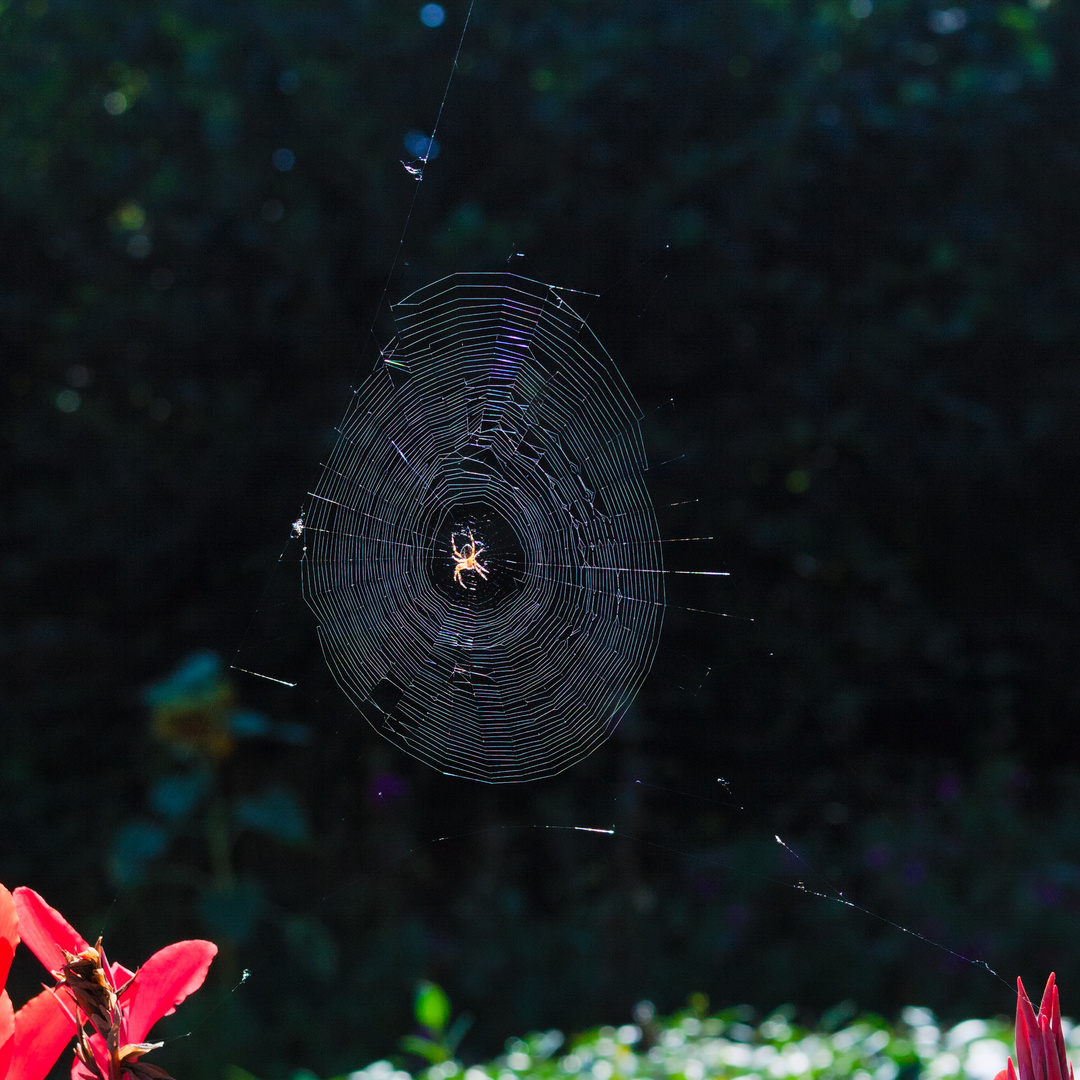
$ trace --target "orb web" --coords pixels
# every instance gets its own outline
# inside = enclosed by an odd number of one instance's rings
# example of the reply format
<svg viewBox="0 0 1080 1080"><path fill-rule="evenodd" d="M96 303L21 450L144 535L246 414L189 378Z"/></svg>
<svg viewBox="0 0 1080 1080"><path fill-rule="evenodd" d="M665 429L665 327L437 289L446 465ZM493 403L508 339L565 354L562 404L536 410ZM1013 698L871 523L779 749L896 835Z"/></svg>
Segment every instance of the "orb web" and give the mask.
<svg viewBox="0 0 1080 1080"><path fill-rule="evenodd" d="M512 274L453 275L416 291L393 308L397 332L369 377L356 389L304 517L303 596L318 619L322 649L337 682L370 725L398 747L445 773L493 783L533 780L556 774L587 755L611 734L650 671L665 611L661 547L653 506L642 475L646 467L638 406L601 344L556 288Z"/></svg>

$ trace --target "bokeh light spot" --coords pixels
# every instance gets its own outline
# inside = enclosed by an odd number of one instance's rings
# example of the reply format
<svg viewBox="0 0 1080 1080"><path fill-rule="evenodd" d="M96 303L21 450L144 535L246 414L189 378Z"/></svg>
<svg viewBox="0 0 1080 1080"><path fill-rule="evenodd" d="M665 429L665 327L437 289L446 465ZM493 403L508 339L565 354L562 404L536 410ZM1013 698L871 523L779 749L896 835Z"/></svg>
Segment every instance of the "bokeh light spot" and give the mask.
<svg viewBox="0 0 1080 1080"><path fill-rule="evenodd" d="M438 141L417 130L410 130L405 136L403 142L406 149L414 158L425 161L432 161L439 155L441 147Z"/></svg>
<svg viewBox="0 0 1080 1080"><path fill-rule="evenodd" d="M785 487L787 491L793 494L802 494L808 489L810 480L807 471L801 468L797 468L790 471L785 480Z"/></svg>
<svg viewBox="0 0 1080 1080"><path fill-rule="evenodd" d="M64 389L57 394L55 400L55 404L60 411L66 413L73 413L80 407L82 398L79 392L73 389Z"/></svg>
<svg viewBox="0 0 1080 1080"><path fill-rule="evenodd" d="M128 98L122 93L118 91L114 91L105 95L103 99L103 106L110 115L119 115L126 111L129 106Z"/></svg>
<svg viewBox="0 0 1080 1080"><path fill-rule="evenodd" d="M929 28L934 32L943 35L955 32L963 28L967 22L966 12L961 7L952 7L945 9L939 9L931 12L928 19Z"/></svg>
<svg viewBox="0 0 1080 1080"><path fill-rule="evenodd" d="M272 153L271 160L274 168L281 172L288 172L294 167L296 159L294 152L290 149L286 148L278 148Z"/></svg>
<svg viewBox="0 0 1080 1080"><path fill-rule="evenodd" d="M445 20L446 15L445 10L441 5L434 3L430 3L423 6L420 10L419 14L420 20L426 27L435 28L442 25Z"/></svg>
<svg viewBox="0 0 1080 1080"><path fill-rule="evenodd" d="M300 85L300 78L297 72L293 70L285 70L280 73L278 77L277 84L280 92L289 95L294 94L298 89Z"/></svg>
<svg viewBox="0 0 1080 1080"><path fill-rule="evenodd" d="M547 92L555 88L556 80L554 75L549 69L539 68L532 71L530 78L530 84L532 89L538 92Z"/></svg>
<svg viewBox="0 0 1080 1080"><path fill-rule="evenodd" d="M115 223L125 231L137 232L143 228L146 222L146 213L143 207L137 201L129 200L120 204L114 214Z"/></svg>
<svg viewBox="0 0 1080 1080"><path fill-rule="evenodd" d="M152 249L152 244L150 238L143 232L133 234L129 239L126 248L129 255L134 258L139 259L146 258L150 253Z"/></svg>
<svg viewBox="0 0 1080 1080"><path fill-rule="evenodd" d="M82 364L74 364L67 369L66 378L70 386L81 389L87 387L91 382L93 377L92 373L88 367Z"/></svg>

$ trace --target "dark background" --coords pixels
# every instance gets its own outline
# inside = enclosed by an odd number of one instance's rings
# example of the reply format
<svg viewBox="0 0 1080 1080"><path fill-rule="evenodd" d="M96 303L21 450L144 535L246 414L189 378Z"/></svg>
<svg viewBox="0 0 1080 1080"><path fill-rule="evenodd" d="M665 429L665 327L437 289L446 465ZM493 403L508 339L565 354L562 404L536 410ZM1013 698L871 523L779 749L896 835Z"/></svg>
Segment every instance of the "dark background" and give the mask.
<svg viewBox="0 0 1080 1080"><path fill-rule="evenodd" d="M431 130L466 13L455 1L440 28L423 26L415 2L11 0L0 5L0 358L3 392L0 535L0 881L33 886L129 966L180 936L209 936L223 947L208 984L179 1014L163 1064L209 1078L230 1062L271 1078L303 1065L324 1076L396 1050L417 977L435 978L477 1020L461 1051L477 1058L527 1029L623 1021L641 997L673 1010L693 991L762 1008L793 1001L807 1020L844 998L885 1013L919 1002L950 1018L1010 1010L1010 989L957 953L1038 982L1056 967L1068 1010L1079 982L1080 824L1075 486L1080 446L1079 18L1062 1L941 6L916 0L478 1L402 249L397 248L417 184L402 167L407 132ZM657 504L698 497L690 511L660 513L665 535L716 535L681 559L733 577L676 589L656 670L612 741L554 781L495 789L442 777L386 745L360 721L325 671L287 538L350 393L392 332L388 302L448 272L505 269L600 295L579 305L641 401L652 459L686 456L653 478ZM835 885L881 920L790 887L801 881L817 892ZM231 662L300 682L295 690L227 671ZM42 978L29 960L12 973L16 999ZM685 616L678 604L715 608L756 621ZM614 826L616 838L536 826ZM818 874L778 847L778 832ZM891 920L948 946L932 949Z"/></svg>

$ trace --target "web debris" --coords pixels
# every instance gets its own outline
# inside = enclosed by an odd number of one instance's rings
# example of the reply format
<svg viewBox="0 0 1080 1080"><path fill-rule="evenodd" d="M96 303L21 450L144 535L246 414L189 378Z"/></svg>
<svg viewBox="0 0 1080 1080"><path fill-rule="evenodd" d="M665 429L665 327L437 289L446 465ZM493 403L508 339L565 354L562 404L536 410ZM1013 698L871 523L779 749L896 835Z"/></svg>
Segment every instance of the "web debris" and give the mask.
<svg viewBox="0 0 1080 1080"><path fill-rule="evenodd" d="M914 929L879 914L853 901L844 895L843 891L834 886L809 864L787 843L778 834L774 834L775 841L799 863L825 883L826 892L819 891L800 881L793 886L796 890L818 898L840 904L870 917L970 965L982 968L1005 985L1011 987L1007 981L983 959L969 957Z"/></svg>

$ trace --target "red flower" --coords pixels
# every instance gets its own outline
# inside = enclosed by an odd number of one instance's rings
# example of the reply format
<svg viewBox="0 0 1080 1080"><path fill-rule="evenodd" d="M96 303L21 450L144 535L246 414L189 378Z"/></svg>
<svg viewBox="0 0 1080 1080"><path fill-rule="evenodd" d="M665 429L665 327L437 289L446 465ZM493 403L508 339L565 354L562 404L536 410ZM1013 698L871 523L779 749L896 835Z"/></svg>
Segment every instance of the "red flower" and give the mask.
<svg viewBox="0 0 1080 1080"><path fill-rule="evenodd" d="M1020 1080L1073 1080L1073 1068L1067 1057L1061 1022L1058 990L1055 984L1055 975L1050 973L1037 1016L1019 978L1015 1033L1016 1053ZM998 1073L994 1080L1018 1080L1011 1056L1005 1069Z"/></svg>
<svg viewBox="0 0 1080 1080"><path fill-rule="evenodd" d="M19 941L17 913L11 894L0 884L0 1080L43 1080L75 1032L68 1014L52 989L42 991L15 1012L6 990L2 989L8 973L15 948Z"/></svg>
<svg viewBox="0 0 1080 1080"><path fill-rule="evenodd" d="M166 1015L202 984L217 947L209 941L193 940L178 942L158 951L135 972L107 960L99 948L92 948L70 925L33 890L18 887L13 895L23 941L52 974L68 985L58 992L68 999L67 1034L68 1038L89 1018L96 1030L86 1041L101 1077L115 1078L122 1070L138 1074L138 1055L151 1048L142 1044L154 1022ZM101 1028L109 1023L109 1017L86 1015L85 999L97 991L102 1001L109 1001L117 1014L114 1029L104 1037ZM72 1070L73 1080L93 1080L94 1072L76 1057ZM76 967L90 975L88 995L79 992Z"/></svg>

